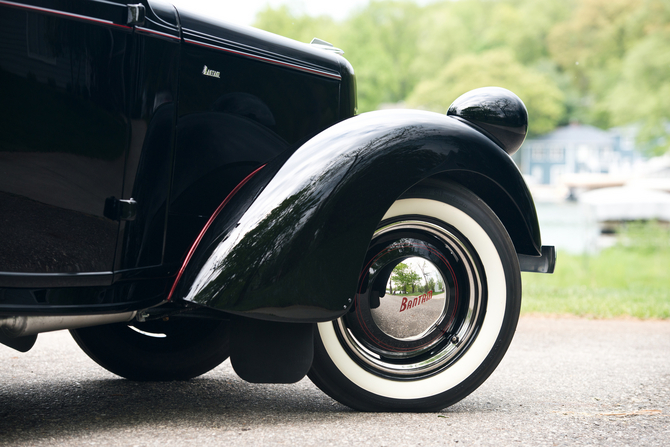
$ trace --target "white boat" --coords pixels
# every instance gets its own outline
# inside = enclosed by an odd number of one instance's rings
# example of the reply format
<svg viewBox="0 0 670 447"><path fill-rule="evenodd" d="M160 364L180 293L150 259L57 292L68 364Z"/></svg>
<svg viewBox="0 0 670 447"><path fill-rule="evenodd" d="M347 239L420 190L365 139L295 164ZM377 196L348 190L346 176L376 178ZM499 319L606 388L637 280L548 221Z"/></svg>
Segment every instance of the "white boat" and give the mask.
<svg viewBox="0 0 670 447"><path fill-rule="evenodd" d="M601 188L583 193L579 198L580 202L589 204L592 208L596 220L600 222L607 221L655 220L670 221L670 193L658 190L626 185L625 186Z"/></svg>

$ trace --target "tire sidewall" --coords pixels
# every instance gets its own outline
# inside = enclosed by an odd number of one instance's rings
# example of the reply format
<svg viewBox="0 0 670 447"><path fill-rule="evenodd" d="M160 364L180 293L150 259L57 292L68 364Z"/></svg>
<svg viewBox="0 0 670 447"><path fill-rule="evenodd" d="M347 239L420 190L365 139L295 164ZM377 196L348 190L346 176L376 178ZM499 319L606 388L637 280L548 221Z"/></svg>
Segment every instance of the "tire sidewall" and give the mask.
<svg viewBox="0 0 670 447"><path fill-rule="evenodd" d="M492 211L475 195L464 189L456 187L437 190L433 188L417 189L396 201L386 214L383 221L401 216L424 216L448 223L466 238L480 259L486 283L487 294L484 318L476 338L465 353L455 362L441 372L428 377L412 380L394 380L383 378L364 369L350 357L338 337L333 322L319 323L316 343L315 362L322 361L329 365L323 368L313 368L314 380L326 393L352 407L364 410L423 411L440 409L459 401L477 388L494 370L502 358L513 336L518 318L521 298L521 286L518 262L512 243L503 226Z"/></svg>
<svg viewBox="0 0 670 447"><path fill-rule="evenodd" d="M125 322L70 330L73 337L82 350L93 360L108 371L131 380L148 381L186 380L200 375L216 367L228 357L229 349L228 340L229 336L227 321L211 321L201 322L196 319L187 320L183 331L168 338L154 338L134 332ZM203 325L207 325L208 330L202 331ZM188 326L192 326L193 330L189 331Z"/></svg>

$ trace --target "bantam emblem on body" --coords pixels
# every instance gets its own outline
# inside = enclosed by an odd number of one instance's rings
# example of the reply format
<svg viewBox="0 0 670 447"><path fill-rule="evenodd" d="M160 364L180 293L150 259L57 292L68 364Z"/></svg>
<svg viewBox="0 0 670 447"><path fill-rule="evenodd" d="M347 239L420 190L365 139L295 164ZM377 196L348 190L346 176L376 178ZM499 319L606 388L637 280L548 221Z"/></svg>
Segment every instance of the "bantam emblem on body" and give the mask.
<svg viewBox="0 0 670 447"><path fill-rule="evenodd" d="M209 69L206 65L203 67L202 74L204 75L217 78L220 78L220 72L218 71L213 70Z"/></svg>

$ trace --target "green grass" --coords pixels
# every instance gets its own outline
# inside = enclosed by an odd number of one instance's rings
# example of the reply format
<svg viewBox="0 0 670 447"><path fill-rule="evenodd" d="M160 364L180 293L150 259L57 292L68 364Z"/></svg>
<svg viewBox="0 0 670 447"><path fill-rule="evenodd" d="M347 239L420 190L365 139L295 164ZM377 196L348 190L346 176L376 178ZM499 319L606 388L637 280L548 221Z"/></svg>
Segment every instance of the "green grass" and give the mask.
<svg viewBox="0 0 670 447"><path fill-rule="evenodd" d="M630 224L623 228L616 245L595 255L574 255L559 253L555 273L551 275L523 273L523 292L522 313L567 314L593 318L633 317L646 319L653 318L670 319L670 229L655 222Z"/></svg>

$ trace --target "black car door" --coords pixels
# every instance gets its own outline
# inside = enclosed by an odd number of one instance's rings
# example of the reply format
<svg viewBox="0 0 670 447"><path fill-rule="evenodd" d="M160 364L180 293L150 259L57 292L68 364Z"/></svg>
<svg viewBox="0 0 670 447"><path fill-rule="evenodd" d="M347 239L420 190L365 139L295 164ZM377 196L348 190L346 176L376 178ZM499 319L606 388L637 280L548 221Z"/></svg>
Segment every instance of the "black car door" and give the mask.
<svg viewBox="0 0 670 447"><path fill-rule="evenodd" d="M123 178L130 133L128 114L129 76L133 28L128 23L128 5L89 0L47 1L27 0L20 2L0 1L0 83L3 92L0 98L0 286L31 286L30 277L56 277L64 273L96 273L111 280L119 227L118 217L112 211L117 198L122 197ZM26 278L25 283L16 282L19 277Z"/></svg>

